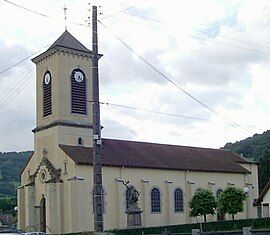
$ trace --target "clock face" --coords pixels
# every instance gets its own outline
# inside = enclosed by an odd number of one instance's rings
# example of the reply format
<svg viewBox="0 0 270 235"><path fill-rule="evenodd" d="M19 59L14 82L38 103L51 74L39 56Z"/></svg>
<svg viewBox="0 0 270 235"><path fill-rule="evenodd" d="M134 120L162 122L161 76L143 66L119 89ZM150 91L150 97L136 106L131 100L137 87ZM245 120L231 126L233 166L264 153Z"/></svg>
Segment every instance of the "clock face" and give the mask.
<svg viewBox="0 0 270 235"><path fill-rule="evenodd" d="M83 72L77 71L76 71L74 75L75 80L80 83L81 82L83 81L84 77L85 76L81 73Z"/></svg>
<svg viewBox="0 0 270 235"><path fill-rule="evenodd" d="M49 72L46 72L46 73L44 77L44 82L47 86L49 84L51 80L51 76Z"/></svg>

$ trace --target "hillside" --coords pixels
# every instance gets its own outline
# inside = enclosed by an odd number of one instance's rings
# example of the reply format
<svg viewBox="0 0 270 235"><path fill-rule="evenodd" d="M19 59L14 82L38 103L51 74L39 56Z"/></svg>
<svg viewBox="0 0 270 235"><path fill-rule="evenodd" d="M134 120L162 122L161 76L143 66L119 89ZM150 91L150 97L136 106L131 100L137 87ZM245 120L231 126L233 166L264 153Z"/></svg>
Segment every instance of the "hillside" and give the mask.
<svg viewBox="0 0 270 235"><path fill-rule="evenodd" d="M265 151L270 149L270 130L266 130L263 134L256 134L251 137L248 138L234 143L228 143L221 149L227 149L237 153L240 154L242 153L245 157L250 158L258 162Z"/></svg>
<svg viewBox="0 0 270 235"><path fill-rule="evenodd" d="M0 152L0 197L9 196L16 196L16 188L19 186L20 182L20 173L23 167L24 167L32 152L30 151L25 151L23 152L8 152L6 153Z"/></svg>
<svg viewBox="0 0 270 235"><path fill-rule="evenodd" d="M252 137L250 137L244 140L238 141L234 143L228 143L222 148L224 149L228 149L239 154L241 154L241 153L246 157L254 160L259 163L258 171L259 179L259 190L261 191L270 179L270 130L269 130L267 131L266 131L262 134L256 134Z"/></svg>

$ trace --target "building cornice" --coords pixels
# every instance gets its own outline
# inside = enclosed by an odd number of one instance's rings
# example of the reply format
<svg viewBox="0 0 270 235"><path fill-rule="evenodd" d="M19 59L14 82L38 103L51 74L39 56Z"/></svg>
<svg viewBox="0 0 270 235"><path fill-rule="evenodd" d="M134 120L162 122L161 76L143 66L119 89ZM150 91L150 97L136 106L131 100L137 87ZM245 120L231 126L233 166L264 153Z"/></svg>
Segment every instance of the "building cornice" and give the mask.
<svg viewBox="0 0 270 235"><path fill-rule="evenodd" d="M34 133L51 128L57 126L73 127L82 128L88 128L92 129L93 127L94 126L90 123L86 123L75 121L57 120L46 125L42 125L35 128L31 131Z"/></svg>
<svg viewBox="0 0 270 235"><path fill-rule="evenodd" d="M63 53L72 55L81 56L89 59L92 58L92 53L90 50L89 52L85 51L77 50L67 47L60 46L56 46L52 48L51 48L39 55L33 58L32 61L33 62L36 64L37 64L45 59L46 59L52 55L56 53L62 52ZM100 59L103 55L101 54L99 54L98 59Z"/></svg>

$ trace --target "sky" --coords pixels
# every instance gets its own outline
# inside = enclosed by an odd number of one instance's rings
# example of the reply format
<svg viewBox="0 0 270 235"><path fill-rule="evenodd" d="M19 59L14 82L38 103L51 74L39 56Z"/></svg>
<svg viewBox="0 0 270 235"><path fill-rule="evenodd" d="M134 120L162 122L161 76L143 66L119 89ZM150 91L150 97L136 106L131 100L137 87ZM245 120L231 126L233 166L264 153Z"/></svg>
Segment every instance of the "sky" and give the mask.
<svg viewBox="0 0 270 235"><path fill-rule="evenodd" d="M137 108L137 109L101 104L102 137L110 138L201 147L219 148L230 142L238 141L270 129L270 65L270 2L261 0L254 1L188 0L171 0L167 1L151 0L146 1L140 0L90 1L99 7L99 19L102 24L98 24L99 52L104 55L99 61L100 81L100 101ZM44 1L38 0L0 0L0 151L17 151L33 149L34 137L31 131L36 126L35 113L35 67L30 59L42 52L62 34L66 25L70 33L91 50L91 29L86 22L91 15L91 7L87 0ZM67 23L64 22L64 6L67 7ZM25 61L6 71L5 70L27 57ZM15 4L39 13L37 14L15 6ZM143 111L139 109L156 111L156 113Z"/></svg>

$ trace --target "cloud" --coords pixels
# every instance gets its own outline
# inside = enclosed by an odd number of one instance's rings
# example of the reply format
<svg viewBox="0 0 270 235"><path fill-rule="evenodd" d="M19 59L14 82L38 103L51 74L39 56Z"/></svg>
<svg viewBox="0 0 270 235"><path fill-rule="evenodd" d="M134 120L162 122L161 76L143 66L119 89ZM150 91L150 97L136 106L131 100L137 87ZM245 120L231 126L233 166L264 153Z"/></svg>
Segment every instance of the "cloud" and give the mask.
<svg viewBox="0 0 270 235"><path fill-rule="evenodd" d="M127 126L120 123L119 122L109 118L107 118L102 121L102 126L103 124L104 128L102 131L102 135L104 138L108 138L125 139L132 139L136 136L136 132L134 130Z"/></svg>
<svg viewBox="0 0 270 235"><path fill-rule="evenodd" d="M1 57L0 64L0 72L1 72L13 65L17 63L23 59L31 54L31 51L27 48L21 45L16 44L14 45L7 45L4 41L0 39L0 53ZM17 65L15 69L18 71L21 71L25 69L27 63L29 66L29 61L27 61L23 64ZM0 83L3 78L1 77L6 77L10 75L12 71L13 70L10 70L0 75Z"/></svg>
<svg viewBox="0 0 270 235"><path fill-rule="evenodd" d="M32 109L31 111L24 106L21 110L17 111L12 110L12 112L1 113L0 124L0 151L8 151L13 150L18 151L25 150L29 150L33 149L33 135L31 130L34 126L34 121L35 117Z"/></svg>
<svg viewBox="0 0 270 235"><path fill-rule="evenodd" d="M121 82L129 83L135 81L138 83L142 82L146 82L165 83L165 80L145 63L140 59L132 54L133 53L122 45L111 46L107 45L107 47L102 51L105 51L104 56L105 58L101 58L100 65L102 85L110 85L113 83L123 83ZM156 67L162 70L163 66L159 60L159 56L163 54L166 51L157 49L146 51L143 55L143 57Z"/></svg>

